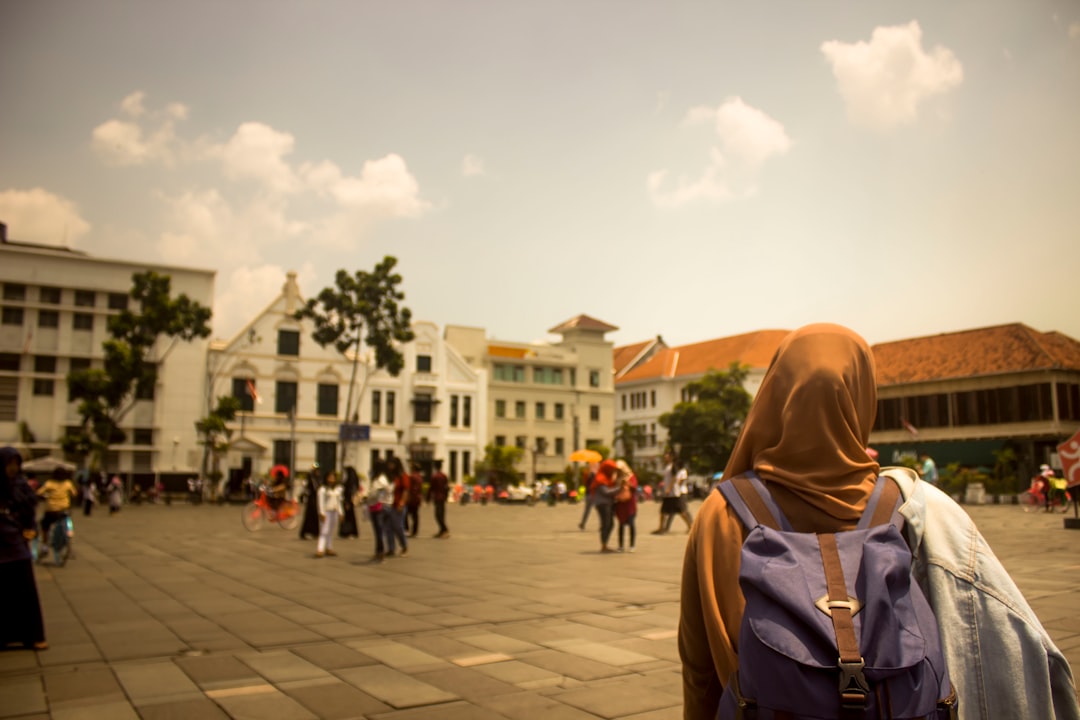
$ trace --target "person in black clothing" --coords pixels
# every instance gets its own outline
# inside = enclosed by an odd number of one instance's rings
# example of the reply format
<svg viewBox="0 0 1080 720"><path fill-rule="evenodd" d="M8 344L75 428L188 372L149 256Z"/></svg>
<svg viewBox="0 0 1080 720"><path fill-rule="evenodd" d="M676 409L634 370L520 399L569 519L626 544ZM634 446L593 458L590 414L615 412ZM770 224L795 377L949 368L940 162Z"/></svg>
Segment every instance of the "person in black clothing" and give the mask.
<svg viewBox="0 0 1080 720"><path fill-rule="evenodd" d="M313 539L319 537L320 524L318 515L317 498L318 489L320 484L319 466L314 466L309 473L306 482L304 494L305 498L305 504L303 521L301 525L299 535L302 540L310 535Z"/></svg>
<svg viewBox="0 0 1080 720"><path fill-rule="evenodd" d="M434 471L431 476L427 493L427 501L434 504L434 514L439 530L434 537L439 538L449 538L449 532L445 520L445 509L449 494L449 484L447 476L442 471L442 460L434 460Z"/></svg>
<svg viewBox="0 0 1080 720"><path fill-rule="evenodd" d="M0 448L0 647L13 643L19 643L28 648L43 650L48 647L45 639L41 608L35 580L29 543L36 535L35 507L36 497L22 472L22 457L13 447Z"/></svg>
<svg viewBox="0 0 1080 720"><path fill-rule="evenodd" d="M359 537L359 527L357 523L355 508L355 500L359 492L359 479L358 474L354 467L350 466L345 468L343 490L343 517L338 532L340 538Z"/></svg>

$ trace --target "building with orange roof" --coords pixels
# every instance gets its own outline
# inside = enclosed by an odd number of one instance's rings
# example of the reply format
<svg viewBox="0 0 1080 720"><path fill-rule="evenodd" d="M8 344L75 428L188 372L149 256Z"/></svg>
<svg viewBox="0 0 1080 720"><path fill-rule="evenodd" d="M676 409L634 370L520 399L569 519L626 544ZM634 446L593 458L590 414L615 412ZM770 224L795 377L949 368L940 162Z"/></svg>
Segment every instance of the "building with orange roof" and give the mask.
<svg viewBox="0 0 1080 720"><path fill-rule="evenodd" d="M615 427L619 428L625 423L637 428L644 440L633 452L635 463L642 469L659 469L664 446L667 440L666 432L659 422L660 416L672 410L677 403L688 399L686 385L702 378L709 370L725 370L735 361L750 367L750 373L746 382L746 391L755 394L767 368L781 341L790 332L786 330L762 330L743 334L674 347L656 346L646 359L630 364L627 358L629 350L616 353ZM618 364L620 357L627 363L621 370ZM620 447L615 450L625 456L626 450ZM642 344L626 347L637 348Z"/></svg>
<svg viewBox="0 0 1080 720"><path fill-rule="evenodd" d="M1040 332L1019 322L874 345L879 397L877 418L871 440L883 464L896 464L906 455L927 452L940 467L953 462L971 466L994 466L994 451L1010 445L1020 458L1020 478L1030 476L1041 463L1053 463L1056 446L1080 429L1080 342L1057 332Z"/></svg>
<svg viewBox="0 0 1080 720"><path fill-rule="evenodd" d="M614 415L613 344L604 336L619 328L586 315L579 315L548 330L563 337L555 343L527 343L489 339L484 329L449 325L445 328L445 339L472 367L485 371L487 378L487 442L496 445L513 445L526 450L520 469L530 481L562 472L573 450L596 444L610 447L613 441Z"/></svg>

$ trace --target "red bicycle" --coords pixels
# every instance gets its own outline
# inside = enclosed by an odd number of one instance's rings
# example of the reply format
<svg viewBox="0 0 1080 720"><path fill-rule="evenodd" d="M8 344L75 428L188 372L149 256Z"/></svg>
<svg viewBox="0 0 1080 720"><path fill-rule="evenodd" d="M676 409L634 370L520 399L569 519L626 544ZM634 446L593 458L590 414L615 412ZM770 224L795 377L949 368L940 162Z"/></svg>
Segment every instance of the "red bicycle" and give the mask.
<svg viewBox="0 0 1080 720"><path fill-rule="evenodd" d="M250 531L255 531L259 530L268 523L276 523L281 527L287 530L295 529L299 522L299 504L296 500L288 499L282 499L279 507L275 510L272 506L265 490L261 490L257 498L244 506L242 513L242 520L244 527Z"/></svg>

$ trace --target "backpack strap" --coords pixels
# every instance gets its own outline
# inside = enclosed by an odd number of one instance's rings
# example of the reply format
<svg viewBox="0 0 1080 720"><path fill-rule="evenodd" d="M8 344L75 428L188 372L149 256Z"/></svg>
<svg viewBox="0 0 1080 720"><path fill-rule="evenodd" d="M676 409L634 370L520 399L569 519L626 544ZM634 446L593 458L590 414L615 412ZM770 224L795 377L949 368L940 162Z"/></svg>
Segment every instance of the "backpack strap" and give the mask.
<svg viewBox="0 0 1080 720"><path fill-rule="evenodd" d="M838 689L840 694L841 718L861 718L866 710L870 689L864 673L864 662L854 628L853 617L857 609L858 601L848 596L836 535L832 533L821 533L817 535L828 592L827 613L832 621L838 653L838 667L840 674Z"/></svg>
<svg viewBox="0 0 1080 720"><path fill-rule="evenodd" d="M903 517L898 513L901 497L898 484L892 478L882 475L877 478L874 489L869 497L862 516L856 527L858 529L865 529L891 523L900 528L903 524Z"/></svg>
<svg viewBox="0 0 1080 720"><path fill-rule="evenodd" d="M719 483L717 487L731 506L745 527L749 530L759 526L788 532L792 531L790 524L771 496L762 480L752 471Z"/></svg>

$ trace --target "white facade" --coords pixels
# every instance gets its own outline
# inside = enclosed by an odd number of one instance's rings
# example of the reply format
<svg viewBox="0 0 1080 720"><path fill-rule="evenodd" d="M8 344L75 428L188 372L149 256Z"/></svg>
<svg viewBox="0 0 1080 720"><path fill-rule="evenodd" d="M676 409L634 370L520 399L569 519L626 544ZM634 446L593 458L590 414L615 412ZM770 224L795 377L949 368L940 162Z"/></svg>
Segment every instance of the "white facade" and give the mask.
<svg viewBox="0 0 1080 720"><path fill-rule="evenodd" d="M106 319L128 303L133 273L151 270L170 277L172 297L183 293L206 308L212 305L215 272L91 257L75 251L6 241L0 239L0 276L3 319L0 325L0 443L14 445L29 455L64 455L59 444L67 429L81 425L76 403L68 402L66 375L73 369L102 366L102 342L108 338ZM138 400L120 424L127 436L125 443L111 446L106 462L107 471L138 474L161 473L191 474L198 471L201 453L193 422L201 416L207 340L197 339L189 343L178 341L158 368L157 382L152 399Z"/></svg>
<svg viewBox="0 0 1080 720"><path fill-rule="evenodd" d="M293 318L303 304L294 272L288 274L280 295L231 340L212 344L207 361L208 392L203 413L222 395L236 395L245 406L235 422L225 466L233 477L265 475L274 464L283 464L304 472L317 462L321 468L341 468L339 429L345 417L353 365L351 357L342 356L333 346L322 347L311 338L312 322ZM468 367L461 358L442 342L436 325L419 321L411 326L417 338L399 348L406 359L403 371L395 378L384 370L375 371L369 354L362 350L352 394L351 413L355 424L367 427L368 439L346 442L345 464L366 475L375 457L399 456L425 462L441 458L449 475L449 461L474 463L484 428L482 406L486 396L483 374ZM248 382L254 386L257 400L249 395Z"/></svg>

